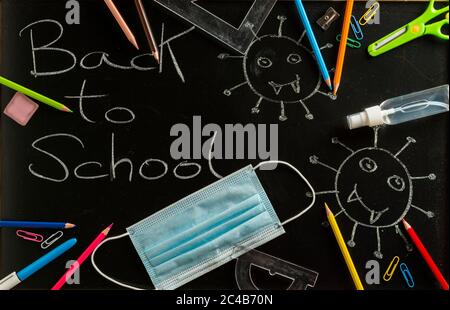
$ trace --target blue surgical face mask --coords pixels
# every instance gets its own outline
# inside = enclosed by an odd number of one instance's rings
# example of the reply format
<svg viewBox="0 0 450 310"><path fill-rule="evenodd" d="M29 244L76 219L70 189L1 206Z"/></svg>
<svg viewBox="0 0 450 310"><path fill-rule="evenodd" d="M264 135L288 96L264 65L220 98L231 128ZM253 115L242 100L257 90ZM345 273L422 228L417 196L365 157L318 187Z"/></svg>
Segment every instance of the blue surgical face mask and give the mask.
<svg viewBox="0 0 450 310"><path fill-rule="evenodd" d="M192 194L126 229L153 283L157 289L174 289L222 265L252 249L267 242L284 233L283 228L252 166L248 166Z"/></svg>
<svg viewBox="0 0 450 310"><path fill-rule="evenodd" d="M309 186L313 195L311 204L295 216L281 223L274 210L255 172L263 163L255 167L248 166L192 194L127 228L127 233L119 236L106 239L99 246L105 242L129 235L134 246L146 269L156 289L175 289L188 282L271 240L284 233L283 225L297 218L306 212L313 206L315 199L314 191L307 180L296 168L285 162L277 162L288 166L298 173ZM118 284L128 288L135 288L113 279L101 272L95 263L94 258L97 247L91 258L94 268L104 277Z"/></svg>

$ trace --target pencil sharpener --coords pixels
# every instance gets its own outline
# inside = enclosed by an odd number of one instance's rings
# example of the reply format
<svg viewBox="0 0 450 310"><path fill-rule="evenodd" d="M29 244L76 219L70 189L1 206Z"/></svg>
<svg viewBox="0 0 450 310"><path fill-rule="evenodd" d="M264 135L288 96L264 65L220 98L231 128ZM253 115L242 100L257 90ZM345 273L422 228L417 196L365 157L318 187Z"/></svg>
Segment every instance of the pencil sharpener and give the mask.
<svg viewBox="0 0 450 310"><path fill-rule="evenodd" d="M326 31L334 21L335 21L340 17L339 13L334 10L334 8L330 7L329 7L326 12L324 16L317 20L317 24L324 30Z"/></svg>

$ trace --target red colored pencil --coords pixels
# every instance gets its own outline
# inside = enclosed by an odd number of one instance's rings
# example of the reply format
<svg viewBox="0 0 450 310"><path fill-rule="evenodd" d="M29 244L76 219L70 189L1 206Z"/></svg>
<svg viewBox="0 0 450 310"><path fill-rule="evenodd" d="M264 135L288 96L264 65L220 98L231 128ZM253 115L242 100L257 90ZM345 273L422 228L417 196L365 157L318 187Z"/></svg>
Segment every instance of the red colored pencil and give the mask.
<svg viewBox="0 0 450 310"><path fill-rule="evenodd" d="M443 290L449 290L449 286L439 269L433 260L431 256L410 224L403 218L403 223L406 230L415 245L419 251L429 267L438 281L440 285Z"/></svg>
<svg viewBox="0 0 450 310"><path fill-rule="evenodd" d="M99 244L103 241L109 232L113 224L111 224L99 234L96 238L80 256L71 266L67 271L58 281L51 289L52 290L60 290L65 283L66 283L67 279L71 277L84 261L88 258L98 245Z"/></svg>

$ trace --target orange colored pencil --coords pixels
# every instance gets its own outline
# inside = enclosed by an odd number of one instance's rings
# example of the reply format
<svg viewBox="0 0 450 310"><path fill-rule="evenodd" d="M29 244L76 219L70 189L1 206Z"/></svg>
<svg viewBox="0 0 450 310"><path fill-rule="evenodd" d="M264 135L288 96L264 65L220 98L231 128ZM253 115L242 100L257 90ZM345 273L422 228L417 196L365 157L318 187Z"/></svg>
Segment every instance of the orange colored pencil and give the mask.
<svg viewBox="0 0 450 310"><path fill-rule="evenodd" d="M345 12L342 29L341 38L338 55L333 85L334 89L334 95L336 95L341 81L342 73L343 69L348 37L349 32L352 13L353 10L354 0L347 0Z"/></svg>
<svg viewBox="0 0 450 310"><path fill-rule="evenodd" d="M118 9L115 5L112 0L104 0L105 4L106 4L116 20L122 30L129 41L139 50L139 47L135 38L132 32L125 21Z"/></svg>

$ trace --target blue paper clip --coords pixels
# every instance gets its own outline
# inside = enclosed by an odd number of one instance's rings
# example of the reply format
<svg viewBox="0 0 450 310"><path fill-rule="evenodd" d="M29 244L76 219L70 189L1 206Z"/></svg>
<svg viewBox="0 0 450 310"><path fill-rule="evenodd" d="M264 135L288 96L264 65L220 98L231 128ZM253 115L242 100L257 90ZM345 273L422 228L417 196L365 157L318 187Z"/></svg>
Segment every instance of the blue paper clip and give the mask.
<svg viewBox="0 0 450 310"><path fill-rule="evenodd" d="M361 41L364 37L362 30L359 23L353 14L351 17L351 27L356 38L356 39Z"/></svg>
<svg viewBox="0 0 450 310"><path fill-rule="evenodd" d="M354 40L350 38L347 38L347 46L351 48L355 48L357 49L361 47L361 43L358 41ZM340 42L341 40L341 34L338 34L336 37L337 42Z"/></svg>
<svg viewBox="0 0 450 310"><path fill-rule="evenodd" d="M406 264L405 263L401 263L399 267L405 280L407 284L410 288L413 288L415 284L412 276Z"/></svg>

